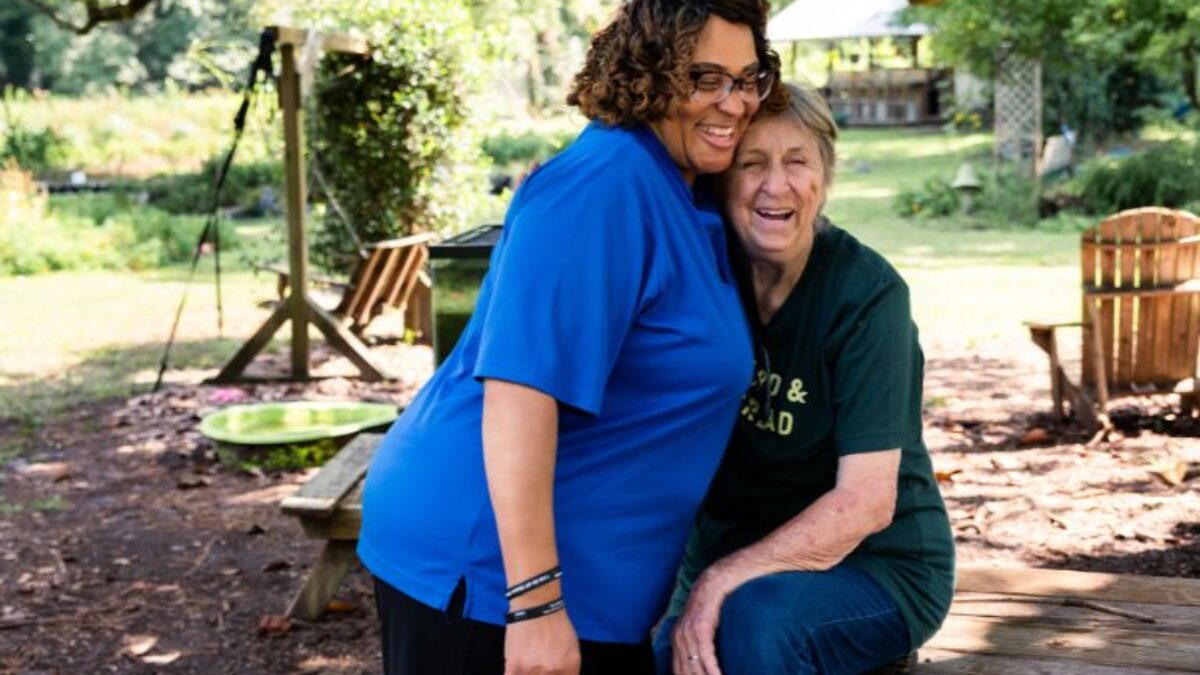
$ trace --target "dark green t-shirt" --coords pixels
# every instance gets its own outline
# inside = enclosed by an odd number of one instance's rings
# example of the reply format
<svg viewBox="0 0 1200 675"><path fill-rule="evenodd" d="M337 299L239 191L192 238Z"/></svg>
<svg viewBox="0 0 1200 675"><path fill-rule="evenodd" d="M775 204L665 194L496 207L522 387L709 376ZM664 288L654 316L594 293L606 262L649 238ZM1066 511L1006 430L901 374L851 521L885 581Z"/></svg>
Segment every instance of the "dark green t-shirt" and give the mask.
<svg viewBox="0 0 1200 675"><path fill-rule="evenodd" d="M914 649L937 630L947 612L953 595L954 553L951 529L921 432L923 358L911 316L907 286L888 262L847 233L822 219L806 269L790 295L767 326L760 326L760 338L770 362L768 372L761 357L755 380L743 399L739 420L689 542L671 611L679 614L694 579L707 565L768 535L835 486L839 456L902 448L894 522L884 530L867 538L845 561L873 576L892 595L904 615Z"/></svg>

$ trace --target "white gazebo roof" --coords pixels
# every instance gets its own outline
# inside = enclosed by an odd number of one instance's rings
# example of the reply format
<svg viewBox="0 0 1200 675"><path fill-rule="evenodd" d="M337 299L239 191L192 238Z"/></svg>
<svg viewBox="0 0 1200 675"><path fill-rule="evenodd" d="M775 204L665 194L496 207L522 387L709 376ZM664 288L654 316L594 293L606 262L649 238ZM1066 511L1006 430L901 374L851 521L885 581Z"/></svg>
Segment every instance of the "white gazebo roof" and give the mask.
<svg viewBox="0 0 1200 675"><path fill-rule="evenodd" d="M898 24L898 14L909 5L908 0L838 0L832 3L825 0L796 0L768 22L768 37L772 42L823 41L842 39L907 36L911 37L928 35L930 31L929 26L922 24L904 25Z"/></svg>

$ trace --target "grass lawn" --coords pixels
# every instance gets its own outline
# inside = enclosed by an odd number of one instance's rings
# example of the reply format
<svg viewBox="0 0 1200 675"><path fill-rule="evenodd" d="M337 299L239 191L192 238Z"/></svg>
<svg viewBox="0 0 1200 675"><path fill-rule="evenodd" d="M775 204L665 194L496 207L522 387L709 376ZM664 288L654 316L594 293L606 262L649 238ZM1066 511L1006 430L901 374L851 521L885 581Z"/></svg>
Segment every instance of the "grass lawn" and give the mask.
<svg viewBox="0 0 1200 675"><path fill-rule="evenodd" d="M955 220L927 221L900 218L890 211L895 192L935 175L950 176L963 158L986 163L989 138L981 135L953 137L922 130L851 130L840 143L840 171L827 209L832 219L895 262L912 287L914 312L926 343L970 348L996 339L1020 338L1024 319L1067 320L1078 316L1077 236L1007 229L970 230ZM21 429L51 422L57 412L104 399L125 396L149 388L186 278L186 268L176 267L146 273L118 272L65 273L0 279L7 326L0 334L0 419L15 419ZM210 260L205 260L188 302L172 361L174 378L194 377L199 370L219 367L267 315L256 303L274 295L274 279L239 268L224 274L225 331L218 335ZM259 223L239 227L244 239L262 239L269 226Z"/></svg>
<svg viewBox="0 0 1200 675"><path fill-rule="evenodd" d="M839 168L826 210L831 219L883 254L896 265L911 286L914 314L925 341L968 348L996 338L1018 338L1025 333L1022 320L1071 320L1079 316L1078 235L1008 228L999 223L995 229L980 229L965 220L952 218L933 220L899 217L892 209L892 201L900 190L921 185L928 178L938 176L950 180L961 161L972 161L979 169L991 162L991 135L948 136L937 130L885 129L847 131L839 142Z"/></svg>

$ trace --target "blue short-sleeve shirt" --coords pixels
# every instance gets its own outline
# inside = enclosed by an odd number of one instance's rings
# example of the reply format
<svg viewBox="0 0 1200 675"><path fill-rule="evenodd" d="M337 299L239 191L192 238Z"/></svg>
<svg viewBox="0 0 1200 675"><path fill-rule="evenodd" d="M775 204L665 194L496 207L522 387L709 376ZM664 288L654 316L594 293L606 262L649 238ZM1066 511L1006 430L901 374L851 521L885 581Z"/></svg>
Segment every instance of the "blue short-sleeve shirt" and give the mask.
<svg viewBox="0 0 1200 675"><path fill-rule="evenodd" d="M466 616L489 623L503 624L506 580L484 470L481 432L483 379L500 379L536 388L559 401L559 429L554 492L556 532L567 609L581 639L615 642L640 642L663 611L694 514L718 465L752 369L751 341L726 257L726 241L718 212L704 196L694 196L663 146L647 127L626 130L592 123L571 146L532 175L514 197L473 316L457 346L389 432L368 473L358 554L374 575L429 606L445 608L458 582L466 580Z"/></svg>

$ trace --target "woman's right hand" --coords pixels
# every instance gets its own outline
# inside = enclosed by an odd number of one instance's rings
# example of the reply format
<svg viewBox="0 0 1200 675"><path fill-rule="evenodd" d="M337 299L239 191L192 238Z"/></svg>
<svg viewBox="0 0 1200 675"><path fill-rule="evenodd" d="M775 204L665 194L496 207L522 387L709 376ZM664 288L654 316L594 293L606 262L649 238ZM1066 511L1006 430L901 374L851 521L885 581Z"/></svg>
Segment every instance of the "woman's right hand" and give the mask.
<svg viewBox="0 0 1200 675"><path fill-rule="evenodd" d="M579 675L581 666L579 640L565 610L542 617L510 624L506 627L505 648L505 675Z"/></svg>

